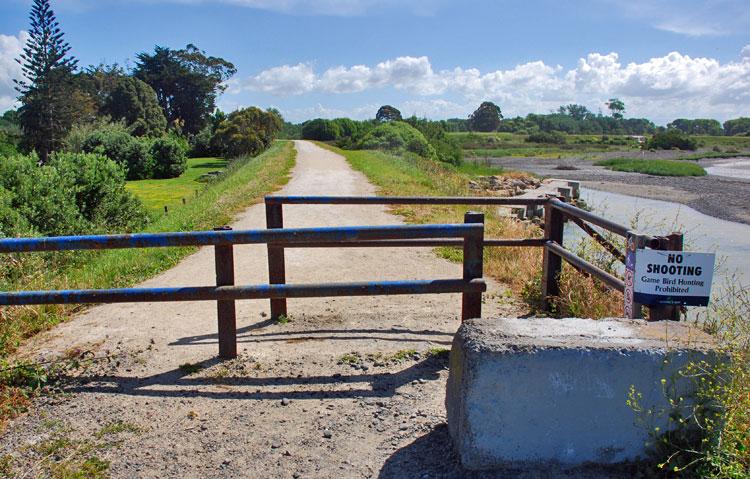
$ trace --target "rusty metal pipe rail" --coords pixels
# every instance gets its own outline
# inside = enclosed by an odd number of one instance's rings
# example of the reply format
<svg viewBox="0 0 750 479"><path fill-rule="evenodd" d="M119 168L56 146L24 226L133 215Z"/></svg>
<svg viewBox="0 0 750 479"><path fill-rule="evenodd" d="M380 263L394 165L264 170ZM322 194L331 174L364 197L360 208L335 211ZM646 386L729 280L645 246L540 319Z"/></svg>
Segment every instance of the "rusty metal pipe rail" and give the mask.
<svg viewBox="0 0 750 479"><path fill-rule="evenodd" d="M593 213L586 211L564 202L556 198L550 198L549 203L552 207L559 210L572 217L581 219L588 222L601 227L618 235L626 237L628 232L629 228L601 217Z"/></svg>
<svg viewBox="0 0 750 479"><path fill-rule="evenodd" d="M392 295L409 295L451 293L480 293L486 291L486 285L483 279L464 280L460 279L444 279L440 280L426 280L301 284L228 286L184 287L158 288L137 288L93 290L28 291L9 293L0 293L0 305L73 304L151 302L212 301L227 301L256 299Z"/></svg>
<svg viewBox="0 0 750 479"><path fill-rule="evenodd" d="M543 205L549 202L548 198L520 198L498 197L427 197L389 196L385 197L359 196L278 196L270 195L265 197L265 203L270 204L327 204L350 205L375 204L381 205L394 204L437 205L515 205L521 206L530 205Z"/></svg>
<svg viewBox="0 0 750 479"><path fill-rule="evenodd" d="M482 247L484 228L482 222L470 221L464 224L337 227L232 231L228 226L211 231L116 235L71 236L34 238L13 238L0 240L0 253L25 253L30 252L133 248L152 248L214 245L216 286L87 290L0 292L0 306L45 304L147 302L212 300L217 302L219 357L227 359L237 357L237 335L235 301L243 299L269 299L273 301L285 301L287 297L368 296L376 295L462 293L462 318L479 317L481 313L481 295L486 289L482 276ZM464 273L461 279L309 284L288 285L278 281L271 274L269 285L235 285L234 245L265 243L269 249L269 265L273 265L271 251L285 248L279 245L300 246L307 244L324 244L337 246L409 240L440 240L459 239L464 248Z"/></svg>
<svg viewBox="0 0 750 479"><path fill-rule="evenodd" d="M0 240L0 253L76 250L170 247L201 246L226 246L240 244L296 244L301 245L308 242L333 242L346 243L370 240L396 240L404 238L453 238L479 235L483 234L483 226L478 224L447 224L443 225L411 225L346 227L307 228L276 230L212 231L140 234L14 238Z"/></svg>
<svg viewBox="0 0 750 479"><path fill-rule="evenodd" d="M624 281L608 273L582 258L567 250L555 242L550 241L545 244L545 248L568 262L577 268L595 277L610 287L624 293L625 285Z"/></svg>
<svg viewBox="0 0 750 479"><path fill-rule="evenodd" d="M297 243L279 244L277 245L286 249L293 248L328 248L351 247L357 248L362 247L460 247L464 244L463 240L455 240L447 239L445 240L373 240L346 242L314 242L301 244ZM533 238L531 239L486 239L482 242L485 247L489 246L496 247L544 247L546 242L545 238Z"/></svg>

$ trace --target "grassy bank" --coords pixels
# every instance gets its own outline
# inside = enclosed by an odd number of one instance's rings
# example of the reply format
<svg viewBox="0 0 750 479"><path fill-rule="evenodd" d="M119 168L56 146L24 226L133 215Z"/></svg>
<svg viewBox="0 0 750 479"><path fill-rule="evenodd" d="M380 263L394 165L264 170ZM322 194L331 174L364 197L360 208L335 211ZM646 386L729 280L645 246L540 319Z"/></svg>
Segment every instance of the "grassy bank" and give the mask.
<svg viewBox="0 0 750 479"><path fill-rule="evenodd" d="M408 196L471 196L477 194L468 188L468 181L472 175L459 169L411 156L399 157L376 151L359 151L341 150L324 144L320 145L344 156L353 167L366 175L369 181L376 185L380 195L389 196L403 195ZM541 275L542 251L538 248L486 248L485 253L485 271L487 275L509 286L516 296L525 298L533 307L539 304L539 282ZM564 282L563 301L559 302L559 314L565 315L574 310L584 316L601 317L615 314L621 308L622 296L603 289L592 280L580 277L575 271L565 266L564 271L565 278L572 278ZM485 213L487 237L496 238L524 238L541 237L544 233L538 226L498 215L495 208L470 207ZM446 206L405 205L392 208L393 212L402 216L410 223L448 223L463 222L463 214L469 208L465 206ZM459 261L463 258L461 251L454 248L437 248L438 254L450 260Z"/></svg>
<svg viewBox="0 0 750 479"><path fill-rule="evenodd" d="M127 287L153 276L173 266L181 259L195 250L194 248L155 248L147 249L92 251L12 255L11 260L20 263L25 274L19 277L0 276L0 290L30 290ZM277 142L272 148L256 158L238 159L231 164L220 178L209 184L203 192L185 205L172 209L169 215L161 216L146 228L146 232L205 230L229 223L234 215L284 183L293 164L296 153L291 142ZM68 318L80 306L48 306L0 308L0 358L6 357L14 351L21 341Z"/></svg>
<svg viewBox="0 0 750 479"><path fill-rule="evenodd" d="M614 158L610 159L598 161L594 164L612 170L626 172L633 172L661 176L704 176L707 174L705 170L697 164L690 162L675 160L649 159L619 158Z"/></svg>
<svg viewBox="0 0 750 479"><path fill-rule="evenodd" d="M180 177L169 179L128 181L126 187L141 200L151 213L162 213L166 205L171 211L174 207L181 206L183 199L191 202L204 187L206 183L198 180L207 173L221 171L227 167L228 161L221 158L189 158L186 171Z"/></svg>

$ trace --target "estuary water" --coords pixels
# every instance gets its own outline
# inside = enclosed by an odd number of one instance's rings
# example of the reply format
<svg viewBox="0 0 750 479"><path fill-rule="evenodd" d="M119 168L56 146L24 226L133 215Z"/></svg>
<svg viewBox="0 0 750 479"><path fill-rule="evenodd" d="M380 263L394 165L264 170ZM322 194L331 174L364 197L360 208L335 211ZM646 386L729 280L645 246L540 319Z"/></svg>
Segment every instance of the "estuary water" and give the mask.
<svg viewBox="0 0 750 479"><path fill-rule="evenodd" d="M721 176L736 178L750 179L750 158L736 158L722 162L721 162L705 168L706 172L710 175Z"/></svg>
<svg viewBox="0 0 750 479"><path fill-rule="evenodd" d="M715 287L733 275L744 284L750 286L750 225L722 220L704 214L682 204L581 188L581 197L590 206L594 212L620 224L632 226L634 230L653 235L662 235L674 232L683 232L685 236L685 250L697 252L713 252L717 254L717 270L714 281ZM566 246L570 246L586 235L575 225L567 222L565 232Z"/></svg>

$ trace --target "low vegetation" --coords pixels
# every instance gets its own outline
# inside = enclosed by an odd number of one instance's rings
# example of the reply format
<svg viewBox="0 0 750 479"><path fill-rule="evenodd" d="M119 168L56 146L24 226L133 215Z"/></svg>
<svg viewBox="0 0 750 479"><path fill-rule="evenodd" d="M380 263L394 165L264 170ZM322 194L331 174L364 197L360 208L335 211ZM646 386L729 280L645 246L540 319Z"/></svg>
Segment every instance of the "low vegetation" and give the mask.
<svg viewBox="0 0 750 479"><path fill-rule="evenodd" d="M652 175L663 176L704 176L707 174L705 170L695 163L676 160L648 159L622 158L614 158L596 162L595 164L599 166L603 166L610 170L626 172L634 172Z"/></svg>
<svg viewBox="0 0 750 479"><path fill-rule="evenodd" d="M56 153L43 165L39 166L36 155L17 155L0 159L0 236L82 234L109 231L127 232L141 229L147 222L147 216L141 202L125 189L125 171L121 166L101 155L89 154ZM4 256L0 261L0 277L10 274L15 270Z"/></svg>

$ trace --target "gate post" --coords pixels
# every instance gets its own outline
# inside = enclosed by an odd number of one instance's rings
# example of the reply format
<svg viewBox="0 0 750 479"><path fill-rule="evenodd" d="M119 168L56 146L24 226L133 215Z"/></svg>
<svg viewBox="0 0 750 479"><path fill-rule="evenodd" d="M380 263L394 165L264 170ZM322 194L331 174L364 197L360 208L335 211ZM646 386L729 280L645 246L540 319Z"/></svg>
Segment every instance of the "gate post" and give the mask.
<svg viewBox="0 0 750 479"><path fill-rule="evenodd" d="M234 359L237 355L236 320L235 304L234 300L217 300L219 357L223 359ZM234 285L234 268L233 245L215 245L215 260L216 282L216 286L229 286ZM224 231L231 230L231 227L226 226L219 228L215 228L214 231Z"/></svg>
<svg viewBox="0 0 750 479"><path fill-rule="evenodd" d="M474 279L478 279L483 277L483 254L484 230L478 235L469 235L464 238L463 251L463 279L468 281ZM482 293L462 293L462 321L473 318L481 318L482 302ZM465 213L464 219L464 223L479 223L484 224L484 214L479 212L474 212L470 211Z"/></svg>
<svg viewBox="0 0 750 479"><path fill-rule="evenodd" d="M660 305L650 308L648 320L653 321L667 320L680 321L681 306L677 305ZM673 233L663 238L660 238L658 250L679 251L683 251L684 239L683 233Z"/></svg>
<svg viewBox="0 0 750 479"><path fill-rule="evenodd" d="M269 279L269 284L285 284L285 265L284 248L270 244L267 245L268 257ZM265 202L267 229L278 229L283 228L283 204L275 202L271 203ZM286 298L272 298L270 301L270 318L276 322L281 316L287 316L287 305Z"/></svg>
<svg viewBox="0 0 750 479"><path fill-rule="evenodd" d="M545 247L544 251L542 281L542 295L544 299L545 309L549 311L551 303L550 298L560 295L559 278L562 268L562 258ZM544 227L546 241L552 241L563 247L564 213L556 209L549 202L544 205L545 210L544 221L545 229Z"/></svg>

